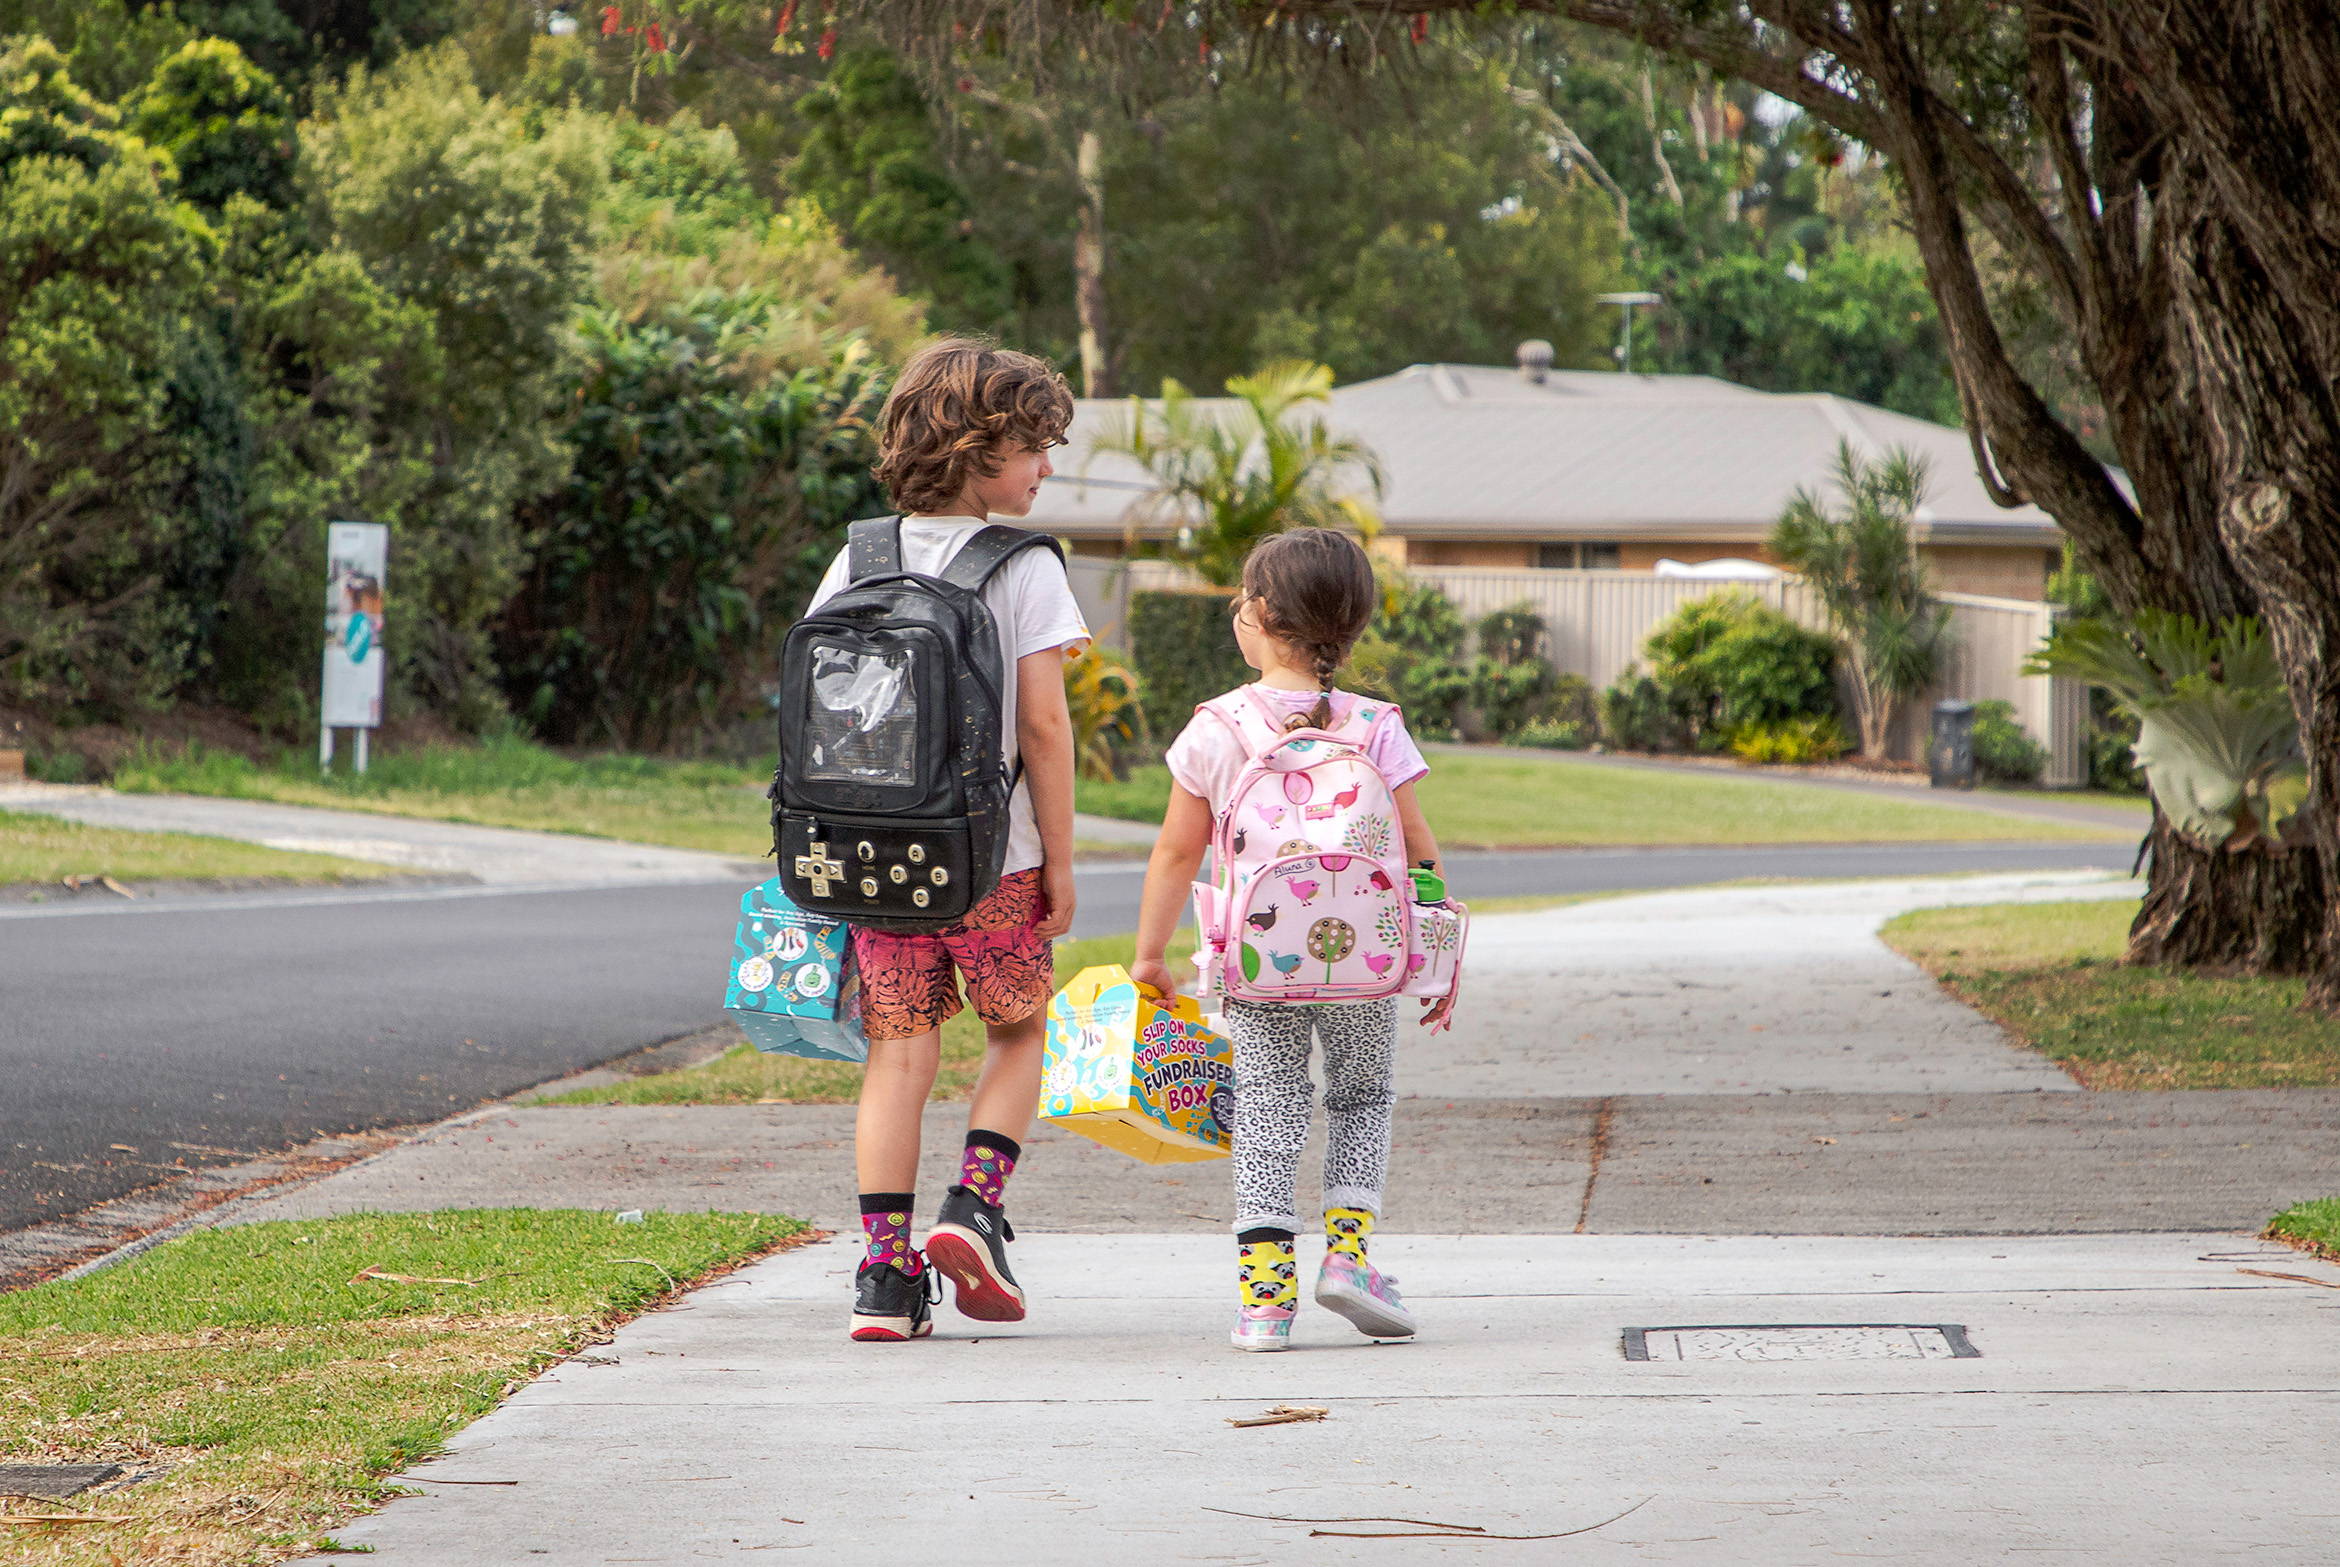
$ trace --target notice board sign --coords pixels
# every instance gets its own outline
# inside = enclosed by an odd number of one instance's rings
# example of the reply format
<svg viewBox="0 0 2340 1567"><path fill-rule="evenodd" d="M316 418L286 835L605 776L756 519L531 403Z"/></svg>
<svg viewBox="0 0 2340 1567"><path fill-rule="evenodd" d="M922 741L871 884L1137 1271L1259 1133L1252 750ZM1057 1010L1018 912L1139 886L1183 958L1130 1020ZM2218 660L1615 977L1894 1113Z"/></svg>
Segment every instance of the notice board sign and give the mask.
<svg viewBox="0 0 2340 1567"><path fill-rule="evenodd" d="M333 522L328 529L328 565L321 717L323 726L371 728L380 726L386 661L383 624L388 527L379 523Z"/></svg>

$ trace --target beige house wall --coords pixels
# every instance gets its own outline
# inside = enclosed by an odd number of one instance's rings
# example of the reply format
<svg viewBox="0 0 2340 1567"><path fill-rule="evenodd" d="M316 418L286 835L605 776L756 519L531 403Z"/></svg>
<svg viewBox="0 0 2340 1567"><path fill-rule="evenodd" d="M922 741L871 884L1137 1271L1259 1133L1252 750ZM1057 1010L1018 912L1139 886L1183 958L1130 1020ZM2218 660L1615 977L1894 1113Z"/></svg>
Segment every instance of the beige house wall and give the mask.
<svg viewBox="0 0 2340 1567"><path fill-rule="evenodd" d="M1936 590L2012 599L2044 601L2047 578L2057 559L2057 553L2037 548L1942 544L1922 547Z"/></svg>
<svg viewBox="0 0 2340 1567"><path fill-rule="evenodd" d="M1646 541L1628 541L1620 543L1619 570L1654 571L1661 557L1692 564L1719 559L1749 559L1771 563L1769 552L1757 542Z"/></svg>
<svg viewBox="0 0 2340 1567"><path fill-rule="evenodd" d="M1536 560L1536 544L1531 542L1411 539L1406 544L1406 563L1410 566L1453 566L1504 569L1533 568Z"/></svg>
<svg viewBox="0 0 2340 1567"><path fill-rule="evenodd" d="M2033 601L2044 600L2047 576L2055 567L2057 552L2026 545L1930 544L1920 546L1937 591ZM1536 569L1537 541L1423 539L1385 533L1376 537L1369 546L1376 555L1410 568ZM1627 541L1620 541L1618 570L1652 573L1661 557L1692 564L1723 558L1746 558L1776 564L1760 541ZM1117 560L1124 552L1119 538L1083 538L1070 541L1073 556Z"/></svg>

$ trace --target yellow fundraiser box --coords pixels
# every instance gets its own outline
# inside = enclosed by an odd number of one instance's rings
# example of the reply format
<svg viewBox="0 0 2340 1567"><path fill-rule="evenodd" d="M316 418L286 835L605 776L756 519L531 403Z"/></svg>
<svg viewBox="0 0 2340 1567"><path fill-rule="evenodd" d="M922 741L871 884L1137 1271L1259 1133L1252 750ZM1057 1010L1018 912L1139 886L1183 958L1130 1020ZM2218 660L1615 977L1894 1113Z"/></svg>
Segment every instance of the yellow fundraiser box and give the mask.
<svg viewBox="0 0 2340 1567"><path fill-rule="evenodd" d="M1233 1067L1232 1043L1204 1023L1198 1002L1184 995L1168 1006L1140 990L1120 965L1081 970L1053 999L1048 1010L1046 1060L1040 1111L1043 1118L1150 1165L1224 1158L1230 1152Z"/></svg>

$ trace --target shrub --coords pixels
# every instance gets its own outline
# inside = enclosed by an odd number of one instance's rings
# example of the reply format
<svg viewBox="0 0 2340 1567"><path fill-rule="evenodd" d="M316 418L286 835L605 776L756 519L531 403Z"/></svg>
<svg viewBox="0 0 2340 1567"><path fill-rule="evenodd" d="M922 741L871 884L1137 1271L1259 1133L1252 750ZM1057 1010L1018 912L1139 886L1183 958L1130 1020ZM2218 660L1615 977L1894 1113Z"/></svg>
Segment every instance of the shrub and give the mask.
<svg viewBox="0 0 2340 1567"><path fill-rule="evenodd" d="M2147 793L2146 775L2137 764L2134 747L2140 735L2139 719L2119 707L2109 692L2091 686L2088 736L2088 786L2095 789L2136 794Z"/></svg>
<svg viewBox="0 0 2340 1567"><path fill-rule="evenodd" d="M1548 631L1544 622L1525 601L1482 617L1475 629L1480 653L1471 668L1468 702L1487 732L1498 738L1511 738L1536 721L1554 716L1550 709L1561 677L1543 652Z"/></svg>
<svg viewBox="0 0 2340 1567"><path fill-rule="evenodd" d="M1068 662L1064 674L1068 708L1073 730L1076 766L1079 776L1103 782L1126 778L1129 753L1144 737L1147 729L1138 680L1116 651L1092 642L1079 657Z"/></svg>
<svg viewBox="0 0 2340 1567"><path fill-rule="evenodd" d="M1597 731L1590 725L1576 720L1544 718L1531 721L1510 738L1514 744L1540 748L1575 751L1587 749L1597 737Z"/></svg>
<svg viewBox="0 0 2340 1567"><path fill-rule="evenodd" d="M2034 783L2041 776L2049 756L2045 748L2033 740L2015 719L2013 704L2003 700L1986 700L1976 704L1972 739L1976 769L1988 781L2007 783Z"/></svg>
<svg viewBox="0 0 2340 1567"><path fill-rule="evenodd" d="M1629 664L1617 683L1604 692L1600 700L1600 725L1610 744L1627 750L1663 751L1688 749L1696 732L1692 715L1680 693Z"/></svg>
<svg viewBox="0 0 2340 1567"><path fill-rule="evenodd" d="M1420 737L1453 738L1462 708L1472 700L1475 668L1460 662L1465 627L1454 602L1435 586L1400 581L1352 656L1349 682L1354 688L1395 701L1403 707L1409 728Z"/></svg>
<svg viewBox="0 0 2340 1567"><path fill-rule="evenodd" d="M1644 644L1650 675L1686 720L1691 743L1709 747L1723 743L1737 726L1830 715L1833 711L1835 644L1827 635L1807 629L1742 592L1733 591L1689 602L1654 629Z"/></svg>
<svg viewBox="0 0 2340 1567"><path fill-rule="evenodd" d="M1131 658L1151 718L1170 734L1183 727L1194 707L1256 677L1244 660L1230 627L1230 597L1222 592L1149 591L1132 594L1129 623Z"/></svg>
<svg viewBox="0 0 2340 1567"><path fill-rule="evenodd" d="M1728 748L1742 763L1800 765L1834 760L1849 750L1849 742L1838 720L1833 715L1742 724L1729 731Z"/></svg>

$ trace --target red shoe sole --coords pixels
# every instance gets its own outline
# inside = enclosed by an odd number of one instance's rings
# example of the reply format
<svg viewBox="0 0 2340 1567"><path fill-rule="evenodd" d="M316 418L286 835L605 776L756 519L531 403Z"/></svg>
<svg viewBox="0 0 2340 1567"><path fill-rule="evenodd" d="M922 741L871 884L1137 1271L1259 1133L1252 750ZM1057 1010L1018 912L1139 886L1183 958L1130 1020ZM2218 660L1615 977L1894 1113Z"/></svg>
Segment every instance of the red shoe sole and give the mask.
<svg viewBox="0 0 2340 1567"><path fill-rule="evenodd" d="M987 1247L945 1229L930 1236L925 1249L929 1265L939 1269L956 1284L956 1308L961 1314L975 1320L1009 1322L1024 1320L1025 1308L1022 1292L1009 1282L992 1273Z"/></svg>
<svg viewBox="0 0 2340 1567"><path fill-rule="evenodd" d="M851 1339L858 1342L907 1342L931 1332L931 1324L922 1331L918 1330L905 1334L890 1328L872 1326L853 1329L850 1334Z"/></svg>

